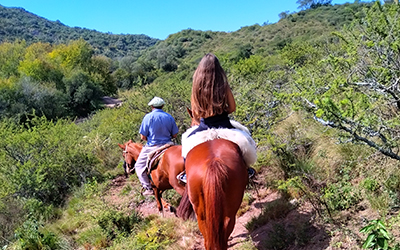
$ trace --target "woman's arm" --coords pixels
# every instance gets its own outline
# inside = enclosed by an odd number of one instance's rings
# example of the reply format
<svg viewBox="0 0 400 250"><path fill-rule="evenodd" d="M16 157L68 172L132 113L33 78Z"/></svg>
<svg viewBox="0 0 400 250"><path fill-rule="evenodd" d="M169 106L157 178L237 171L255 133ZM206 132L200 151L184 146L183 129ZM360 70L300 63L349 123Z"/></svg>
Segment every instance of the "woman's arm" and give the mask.
<svg viewBox="0 0 400 250"><path fill-rule="evenodd" d="M234 98L234 97L231 90L229 86L227 88L227 98L228 106L227 110L228 114L229 114L235 111L236 109L236 104Z"/></svg>

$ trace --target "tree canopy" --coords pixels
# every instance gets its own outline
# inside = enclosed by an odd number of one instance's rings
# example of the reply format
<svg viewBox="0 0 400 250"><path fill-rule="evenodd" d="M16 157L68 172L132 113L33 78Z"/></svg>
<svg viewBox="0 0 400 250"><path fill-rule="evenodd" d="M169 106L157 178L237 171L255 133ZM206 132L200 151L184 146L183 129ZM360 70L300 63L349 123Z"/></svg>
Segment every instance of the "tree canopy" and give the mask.
<svg viewBox="0 0 400 250"><path fill-rule="evenodd" d="M68 44L52 45L48 43L34 43L28 46L25 42L18 41L0 44L0 57L6 62L0 69L0 75L3 76L0 81L0 114L1 118L10 117L17 117L22 118L30 114L35 110L38 114L42 114L51 120L64 117L84 116L99 108L100 98L104 95L114 95L117 90L116 82L110 73L111 67L111 60L100 56L94 56L93 48L85 41L81 40L72 41Z"/></svg>
<svg viewBox="0 0 400 250"><path fill-rule="evenodd" d="M301 9L305 10L306 9L312 9L317 8L321 6L327 6L331 4L332 0L298 0L297 3L298 4L299 4L298 8Z"/></svg>

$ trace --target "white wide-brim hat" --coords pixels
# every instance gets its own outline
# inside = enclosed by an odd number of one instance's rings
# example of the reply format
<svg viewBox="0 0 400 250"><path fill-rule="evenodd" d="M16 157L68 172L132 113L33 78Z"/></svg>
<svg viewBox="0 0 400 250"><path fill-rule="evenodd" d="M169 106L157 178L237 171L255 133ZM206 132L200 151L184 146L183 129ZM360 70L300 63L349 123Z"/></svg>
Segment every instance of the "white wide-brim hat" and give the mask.
<svg viewBox="0 0 400 250"><path fill-rule="evenodd" d="M161 98L159 97L155 97L147 104L150 106L156 107L160 107L164 105L165 105L165 101Z"/></svg>

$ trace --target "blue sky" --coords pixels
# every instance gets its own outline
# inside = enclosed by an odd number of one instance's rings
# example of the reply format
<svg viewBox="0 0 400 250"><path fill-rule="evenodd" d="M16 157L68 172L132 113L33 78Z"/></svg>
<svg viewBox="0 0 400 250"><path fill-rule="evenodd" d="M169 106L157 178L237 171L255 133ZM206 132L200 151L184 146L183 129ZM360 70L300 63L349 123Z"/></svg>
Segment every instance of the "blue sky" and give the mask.
<svg viewBox="0 0 400 250"><path fill-rule="evenodd" d="M7 7L21 7L32 13L52 21L58 20L68 26L92 29L102 32L110 32L114 34L143 34L156 38L164 40L170 35L185 29L220 31L231 32L252 24L274 23L279 20L278 14L285 11L294 12L299 12L297 0L282 0L278 1L268 0L249 0L245 1L229 0L206 0L198 1L188 0L184 1L172 0L100 0L0 0L0 5ZM331 4L342 4L348 2L353 4L354 0L333 0Z"/></svg>

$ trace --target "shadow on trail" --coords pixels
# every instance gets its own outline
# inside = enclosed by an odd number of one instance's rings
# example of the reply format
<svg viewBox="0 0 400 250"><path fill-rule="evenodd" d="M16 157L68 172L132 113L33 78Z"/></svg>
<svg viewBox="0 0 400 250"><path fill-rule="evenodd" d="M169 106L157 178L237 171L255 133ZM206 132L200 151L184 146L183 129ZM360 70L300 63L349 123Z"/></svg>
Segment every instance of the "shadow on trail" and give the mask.
<svg viewBox="0 0 400 250"><path fill-rule="evenodd" d="M297 208L285 199L278 199L273 201L253 204L256 207L262 208L262 213L258 216L253 218L246 226L250 231L250 236L256 247L261 250L268 250L272 249L277 250L287 250L296 249L319 250L326 249L329 245L330 237L326 232L326 228L322 225L320 225L315 222L316 212L312 209L301 209Z"/></svg>

